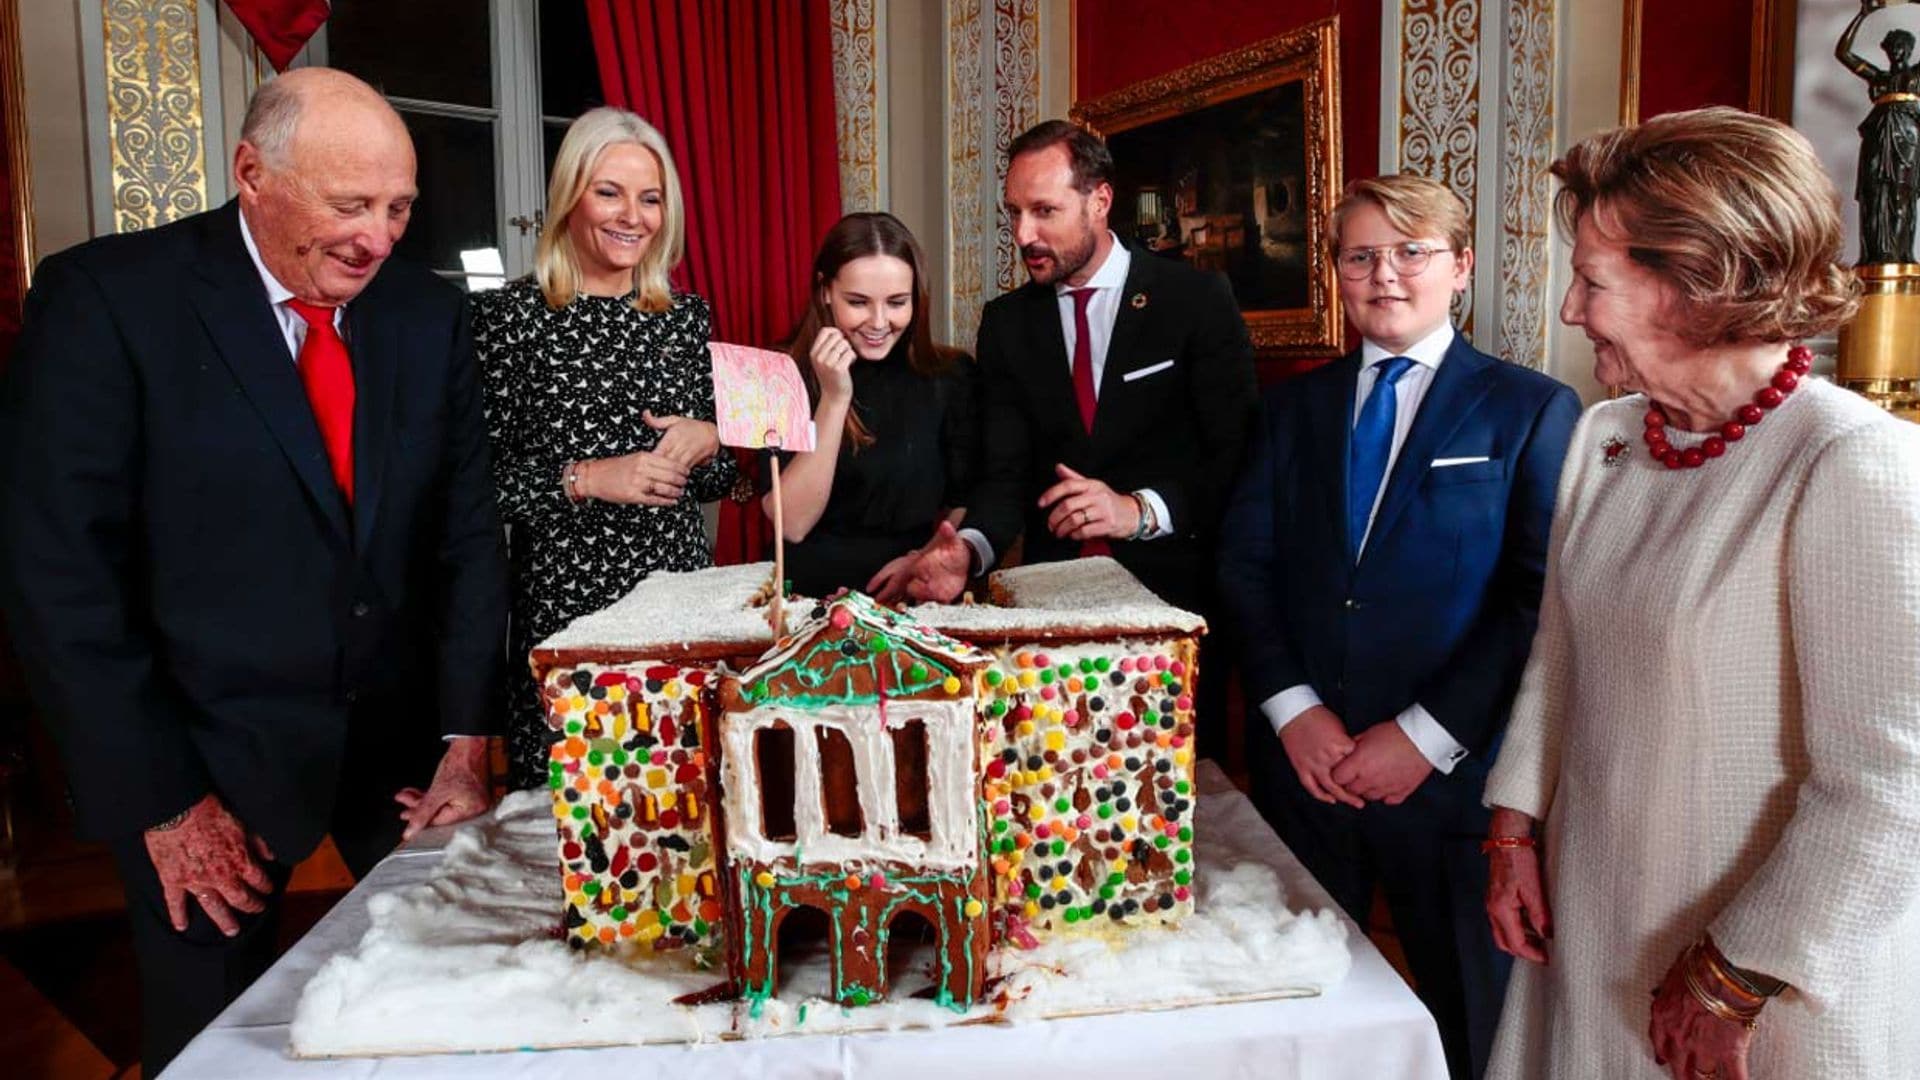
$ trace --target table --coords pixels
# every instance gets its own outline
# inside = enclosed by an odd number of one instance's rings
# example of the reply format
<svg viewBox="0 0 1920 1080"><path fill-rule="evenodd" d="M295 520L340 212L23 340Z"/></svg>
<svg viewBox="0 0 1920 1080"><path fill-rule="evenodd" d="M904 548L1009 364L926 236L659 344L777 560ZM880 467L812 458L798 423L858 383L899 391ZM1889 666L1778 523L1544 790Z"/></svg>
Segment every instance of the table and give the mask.
<svg viewBox="0 0 1920 1080"><path fill-rule="evenodd" d="M1324 996L1028 1023L840 1036L807 1036L710 1044L358 1059L296 1060L287 1056L288 1028L304 985L330 956L354 948L366 931L368 896L424 882L431 876L451 830L431 830L383 861L269 971L193 1040L163 1074L163 1078L308 1078L577 1075L678 1078L757 1076L783 1078L912 1077L916 1080L970 1080L982 1076L1098 1077L1102 1080L1251 1077L1314 1080L1445 1080L1446 1070L1436 1027L1428 1013L1359 928L1348 921L1352 968L1346 980ZM1218 770L1203 762L1199 785L1203 795L1239 801L1231 807L1236 827L1261 831L1293 906L1334 908L1326 894Z"/></svg>

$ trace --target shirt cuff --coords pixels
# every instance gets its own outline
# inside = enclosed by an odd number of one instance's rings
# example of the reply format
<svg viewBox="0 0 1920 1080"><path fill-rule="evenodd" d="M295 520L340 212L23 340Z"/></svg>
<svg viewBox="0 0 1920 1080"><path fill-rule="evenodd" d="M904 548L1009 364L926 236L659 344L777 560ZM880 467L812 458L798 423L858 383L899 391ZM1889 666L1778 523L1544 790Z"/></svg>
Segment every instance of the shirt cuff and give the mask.
<svg viewBox="0 0 1920 1080"><path fill-rule="evenodd" d="M1277 735L1293 720L1309 709L1323 704L1322 699L1310 685L1300 684L1275 693L1260 704L1260 709Z"/></svg>
<svg viewBox="0 0 1920 1080"><path fill-rule="evenodd" d="M1443 774L1450 774L1456 765L1469 754L1422 705L1414 703L1396 717L1396 722L1434 769Z"/></svg>
<svg viewBox="0 0 1920 1080"><path fill-rule="evenodd" d="M965 528L958 530L958 535L968 546L972 552L975 561L969 569L969 577L977 577L985 572L993 564L995 555L993 547L984 535L978 529Z"/></svg>
<svg viewBox="0 0 1920 1080"><path fill-rule="evenodd" d="M1168 509L1164 501L1158 493L1151 489L1140 489L1136 493L1151 506L1155 520L1155 529L1141 538L1145 540L1153 540L1173 535L1174 531Z"/></svg>

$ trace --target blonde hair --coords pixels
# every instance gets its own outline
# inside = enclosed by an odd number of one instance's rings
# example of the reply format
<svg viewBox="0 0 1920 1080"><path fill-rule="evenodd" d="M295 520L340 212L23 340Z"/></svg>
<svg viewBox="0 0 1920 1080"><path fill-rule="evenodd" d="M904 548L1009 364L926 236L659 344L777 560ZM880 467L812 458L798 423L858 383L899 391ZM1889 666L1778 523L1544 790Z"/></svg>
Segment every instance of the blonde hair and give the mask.
<svg viewBox="0 0 1920 1080"><path fill-rule="evenodd" d="M673 157L660 133L635 113L605 105L582 114L569 127L561 143L550 178L545 223L536 247L534 275L549 306L556 309L570 303L581 290L582 274L567 222L588 187L594 166L610 146L633 143L653 153L659 167L664 194L661 226L633 271L634 307L645 312L663 312L673 305L669 273L679 265L684 251L684 206Z"/></svg>
<svg viewBox="0 0 1920 1080"><path fill-rule="evenodd" d="M1606 237L1625 245L1629 257L1672 285L1682 306L1676 330L1696 348L1741 341L1781 342L1825 334L1852 316L1859 303L1859 284L1839 261L1844 243L1838 195L1805 137L1784 124L1727 106L1659 115L1639 125L1607 131L1574 145L1549 170L1563 184L1554 201L1557 220L1570 236L1584 216Z"/></svg>
<svg viewBox="0 0 1920 1080"><path fill-rule="evenodd" d="M1327 229L1333 251L1339 251L1343 226L1347 218L1363 204L1370 204L1378 208L1395 230L1409 237L1442 236L1455 253L1464 253L1472 248L1471 226L1467 208L1459 196L1441 183L1422 176L1401 173L1351 181L1347 184L1339 201L1329 213Z"/></svg>

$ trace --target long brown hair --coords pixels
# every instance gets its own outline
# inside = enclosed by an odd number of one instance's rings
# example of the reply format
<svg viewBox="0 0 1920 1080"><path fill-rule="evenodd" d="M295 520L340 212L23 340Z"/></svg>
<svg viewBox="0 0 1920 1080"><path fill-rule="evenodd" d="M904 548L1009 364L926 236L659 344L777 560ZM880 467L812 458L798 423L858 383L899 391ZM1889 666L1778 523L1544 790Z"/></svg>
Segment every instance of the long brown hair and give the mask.
<svg viewBox="0 0 1920 1080"><path fill-rule="evenodd" d="M925 260L920 247L908 228L890 213L861 212L846 215L827 231L815 256L808 284L808 298L802 318L787 347L807 387L810 405L817 407L821 391L810 360L810 349L821 328L834 325L823 293L846 264L862 257L883 254L906 262L912 273L913 310L910 323L895 349L905 348L908 367L922 377L934 377L947 371L958 354L934 343L930 327L929 290L923 269ZM856 410L849 406L844 429L845 437L858 449L873 444L874 437L859 420Z"/></svg>

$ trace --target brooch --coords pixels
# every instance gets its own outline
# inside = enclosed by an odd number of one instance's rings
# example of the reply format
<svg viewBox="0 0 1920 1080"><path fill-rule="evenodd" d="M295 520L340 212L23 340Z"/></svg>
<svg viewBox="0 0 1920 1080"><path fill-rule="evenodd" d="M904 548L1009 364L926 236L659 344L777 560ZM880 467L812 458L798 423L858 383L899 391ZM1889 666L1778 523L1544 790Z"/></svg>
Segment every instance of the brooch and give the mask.
<svg viewBox="0 0 1920 1080"><path fill-rule="evenodd" d="M1148 296L1143 292L1136 292L1130 299L1130 305L1135 309L1144 309L1148 303Z"/></svg>
<svg viewBox="0 0 1920 1080"><path fill-rule="evenodd" d="M1618 436L1613 436L1602 442L1601 449L1603 454L1602 465L1606 468L1614 468L1622 465L1627 461L1630 444L1624 439Z"/></svg>

